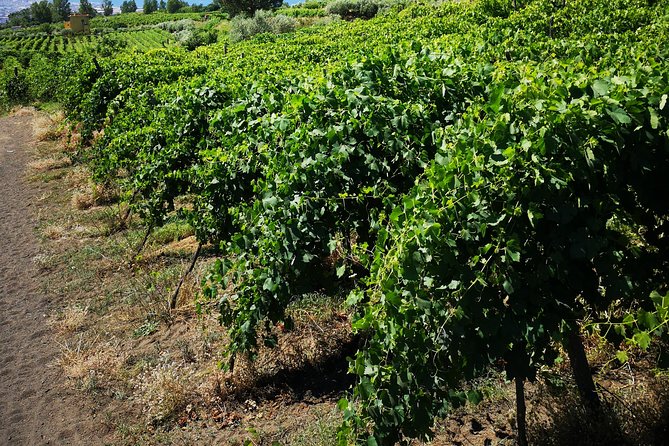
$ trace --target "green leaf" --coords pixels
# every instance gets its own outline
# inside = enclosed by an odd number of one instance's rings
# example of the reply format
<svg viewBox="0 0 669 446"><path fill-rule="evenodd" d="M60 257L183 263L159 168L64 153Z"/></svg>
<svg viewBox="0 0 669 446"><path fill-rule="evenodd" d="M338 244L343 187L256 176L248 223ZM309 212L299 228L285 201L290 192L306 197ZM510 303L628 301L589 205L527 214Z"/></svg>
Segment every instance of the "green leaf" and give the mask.
<svg viewBox="0 0 669 446"><path fill-rule="evenodd" d="M480 403L483 399L483 393L477 390L471 390L467 392L467 400L471 403L476 405Z"/></svg>
<svg viewBox="0 0 669 446"><path fill-rule="evenodd" d="M506 253L511 260L515 262L519 262L520 260L520 253L515 251L513 251L507 248L506 251Z"/></svg>
<svg viewBox="0 0 669 446"><path fill-rule="evenodd" d="M643 331L634 334L633 338L633 342L637 345L642 349L644 350L648 349L649 345L650 345L651 339L648 333Z"/></svg>
<svg viewBox="0 0 669 446"><path fill-rule="evenodd" d="M629 115L621 108L617 107L617 108L607 110L607 114L613 118L617 123L622 124L627 124L631 123L631 119Z"/></svg>
<svg viewBox="0 0 669 446"><path fill-rule="evenodd" d="M655 109L649 107L651 129L658 129L659 127L659 118Z"/></svg>
<svg viewBox="0 0 669 446"><path fill-rule="evenodd" d="M616 354L616 358L619 362L623 364L627 362L628 362L629 359L627 353L624 351L617 351Z"/></svg>
<svg viewBox="0 0 669 446"><path fill-rule="evenodd" d="M596 97L604 96L608 94L610 86L609 82L605 80L597 80L593 83L592 88Z"/></svg>
<svg viewBox="0 0 669 446"><path fill-rule="evenodd" d="M505 291L509 294L513 294L514 293L514 289L511 282L509 280L505 280L503 284L503 287Z"/></svg>
<svg viewBox="0 0 669 446"><path fill-rule="evenodd" d="M336 274L338 278L342 278L345 273L346 269L346 265L342 265L336 268Z"/></svg>
<svg viewBox="0 0 669 446"><path fill-rule="evenodd" d="M346 398L342 398L337 402L337 406L340 411L343 411L348 408L349 403L347 399Z"/></svg>

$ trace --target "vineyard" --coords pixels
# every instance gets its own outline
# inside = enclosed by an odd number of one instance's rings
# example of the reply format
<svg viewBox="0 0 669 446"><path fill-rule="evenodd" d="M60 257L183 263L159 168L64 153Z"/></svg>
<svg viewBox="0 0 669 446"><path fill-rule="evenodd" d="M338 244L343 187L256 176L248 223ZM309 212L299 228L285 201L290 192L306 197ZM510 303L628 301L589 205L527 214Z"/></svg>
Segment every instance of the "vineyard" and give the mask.
<svg viewBox="0 0 669 446"><path fill-rule="evenodd" d="M156 12L151 14L137 13L127 13L109 16L98 16L91 19L91 29L103 29L110 28L114 29L123 28L130 28L140 26L153 25L173 21L190 19L191 20L202 20L204 13L174 13ZM210 13L209 15L215 15Z"/></svg>
<svg viewBox="0 0 669 446"><path fill-rule="evenodd" d="M252 360L260 349L276 345L278 333L294 326L288 308L312 292L345 296L353 331L362 341L349 366L357 381L350 395L338 402L344 418L337 435L340 444L389 445L433 437L433 423L454 408L481 400L483 392L467 384L496 368L516 384L518 441L525 445L524 385L561 357L568 357L584 406L596 413L602 407L584 351L582 332L598 335L615 346L617 361L624 362L632 349L648 349L653 340L667 334L669 299L666 271L669 266L667 176L669 172L669 51L665 42L669 26L669 2L662 0L481 0L469 2L399 4L369 21L340 20L286 34L266 34L232 45L221 43L186 51L173 48L93 59L82 55L56 62L50 71L69 80L52 93L70 98L65 110L83 140L77 156L88 163L97 184L118 187L131 215L141 218L148 234L174 219L188 224L198 241L193 263L205 246L216 258L202 286L197 306L215 306L228 340L224 365L233 375L240 359ZM89 35L73 45L62 38L38 37L0 44L39 51L84 53L96 40ZM119 34L130 46L145 49L162 46L170 34L152 29ZM20 73L3 84L9 98ZM56 81L42 72L43 83Z"/></svg>
<svg viewBox="0 0 669 446"><path fill-rule="evenodd" d="M106 39L112 39L126 47L143 51L164 46L170 39L170 33L159 29L131 30L98 35L65 36L59 35L40 35L0 36L0 53L10 54L15 53L64 54L72 52L77 53L85 53L93 50Z"/></svg>

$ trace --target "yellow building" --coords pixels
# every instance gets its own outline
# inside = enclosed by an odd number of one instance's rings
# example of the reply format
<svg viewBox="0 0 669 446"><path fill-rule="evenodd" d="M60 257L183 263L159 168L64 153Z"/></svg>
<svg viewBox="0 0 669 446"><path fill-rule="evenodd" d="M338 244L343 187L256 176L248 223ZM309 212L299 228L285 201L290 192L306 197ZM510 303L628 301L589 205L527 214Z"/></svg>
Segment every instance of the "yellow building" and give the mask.
<svg viewBox="0 0 669 446"><path fill-rule="evenodd" d="M85 14L71 14L70 17L70 21L64 23L65 29L69 29L76 33L90 33L90 19L89 15Z"/></svg>

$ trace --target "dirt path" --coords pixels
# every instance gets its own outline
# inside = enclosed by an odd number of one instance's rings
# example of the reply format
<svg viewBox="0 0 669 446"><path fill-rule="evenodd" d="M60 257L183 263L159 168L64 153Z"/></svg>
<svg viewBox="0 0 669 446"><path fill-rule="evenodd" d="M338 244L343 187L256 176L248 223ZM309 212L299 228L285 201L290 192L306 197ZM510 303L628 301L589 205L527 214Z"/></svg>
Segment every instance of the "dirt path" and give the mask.
<svg viewBox="0 0 669 446"><path fill-rule="evenodd" d="M33 113L24 110L13 116L0 118L0 445L92 445L102 443L95 431L98 424L84 403L82 397L66 387L62 372L55 363L59 348L46 321L50 308L48 299L40 291L40 276L32 260L40 251L34 232L36 223L34 206L37 190L24 180L26 167L34 142L32 126Z"/></svg>

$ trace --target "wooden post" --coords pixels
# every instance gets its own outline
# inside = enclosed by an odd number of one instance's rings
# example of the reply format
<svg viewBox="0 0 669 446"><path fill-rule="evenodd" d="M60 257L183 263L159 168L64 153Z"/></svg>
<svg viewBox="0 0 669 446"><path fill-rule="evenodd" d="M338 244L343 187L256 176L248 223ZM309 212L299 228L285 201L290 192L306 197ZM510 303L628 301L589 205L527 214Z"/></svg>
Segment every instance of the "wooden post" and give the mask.
<svg viewBox="0 0 669 446"><path fill-rule="evenodd" d="M524 392L524 378L517 376L515 378L516 402L516 416L518 435L518 446L528 446L526 422L526 406Z"/></svg>
<svg viewBox="0 0 669 446"><path fill-rule="evenodd" d="M188 269L181 278L179 283L169 302L169 306L171 310L176 308L177 301L179 292L183 284L186 277L191 273L200 254L202 245L203 244L199 243L198 244L197 248L194 254L190 265Z"/></svg>
<svg viewBox="0 0 669 446"><path fill-rule="evenodd" d="M590 368L582 341L577 329L571 329L567 336L565 347L570 361L575 381L580 395L589 408L598 411L601 409L601 401L595 387Z"/></svg>

